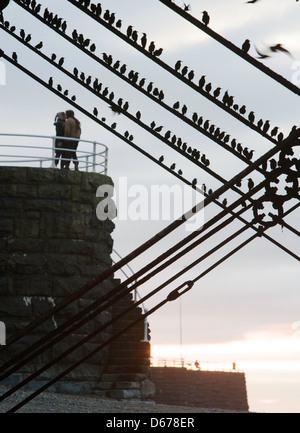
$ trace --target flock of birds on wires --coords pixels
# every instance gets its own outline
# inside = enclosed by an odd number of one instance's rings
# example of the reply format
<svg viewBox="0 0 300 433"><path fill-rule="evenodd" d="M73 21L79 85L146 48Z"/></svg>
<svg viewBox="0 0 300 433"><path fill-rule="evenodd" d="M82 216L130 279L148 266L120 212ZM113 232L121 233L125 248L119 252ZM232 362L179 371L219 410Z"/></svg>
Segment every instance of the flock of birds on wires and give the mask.
<svg viewBox="0 0 300 433"><path fill-rule="evenodd" d="M238 153L249 161L253 158L254 151L244 147L227 133L194 112L191 118L198 127L225 144L230 146L233 151ZM81 72L75 67L73 71L74 78L78 78L85 84L92 87L95 92L108 99L112 111L117 114L121 114L129 110L129 103L120 98L115 102L115 94L102 84L98 79ZM233 96L229 94L227 89L221 97L221 88L217 86L214 90L211 83L206 81L206 76L202 75L198 83L199 90L206 93L216 99L220 98L223 104L243 116L247 115L247 109L245 105L240 106L235 103ZM195 160L200 162L206 167L210 167L210 160L198 150L190 146L169 130L163 135L165 139ZM163 52L163 48L157 48L154 41L148 41L146 33L139 34L130 24L126 30L126 37L154 57L159 57ZM116 15L108 10L103 11L100 3L95 4L87 0L79 0L75 2L91 11L99 19L104 11L103 19L109 26L113 26L121 32L122 20L116 18ZM131 69L127 76L131 82L155 97L161 102L165 97L164 92L156 87L153 82L146 83L146 78L140 78L138 72ZM270 136L280 142L285 138L278 127L271 128L270 121L256 120L254 111L249 111L247 118L250 123L255 125L266 135L270 132ZM43 14L44 21L64 33L68 26L66 20L51 12L46 7ZM75 29L72 33L72 38L74 42L92 53L96 52L96 44ZM110 54L102 53L104 62L122 75L127 73L127 65L113 59ZM193 83L195 72L186 65L182 65L182 61L178 60L173 68L175 72ZM35 14L39 14L42 6L34 0L20 0L23 4L30 8ZM177 101L173 106L173 110L178 111L182 116L186 117L188 110L187 106ZM282 52L291 55L289 51L284 48L282 44L276 44L269 47L269 53L275 53ZM60 68L64 65L65 57L57 58L55 52L51 56L51 62L56 62ZM202 23L207 27L210 22L210 17L207 11L202 11ZM31 41L31 34L26 35L22 28L20 34L21 39L28 45ZM150 128L157 133L161 133L164 127L152 121ZM246 39L241 48L243 52L248 53L251 47L250 39ZM11 31L15 32L16 28L4 20L1 12L0 22ZM9 0L0 0L0 12L9 4ZM131 141L135 138L127 130L123 136ZM255 46L260 58L268 58L271 54L259 52ZM34 48L40 51L43 47L43 43L41 40ZM184 4L183 10L187 12L192 8L189 4ZM255 187L253 181L248 179L248 189ZM55 84L51 76L48 83L51 88ZM11 57L16 63L18 59L15 51ZM138 111L135 118L140 121L142 112ZM98 116L98 109L94 106L93 115ZM158 159L161 165L165 159L163 155ZM174 171L177 164L173 163L169 168ZM62 86L58 83L57 90L63 92ZM115 121L111 126L112 130L116 128L117 123ZM192 183L193 188L198 183L196 178ZM64 90L64 96L68 96L69 90ZM77 96L73 95L70 100L75 101ZM246 3L255 3L259 0L253 0ZM177 174L183 175L181 168ZM271 170L275 163L271 162ZM103 117L101 121L107 121Z"/></svg>

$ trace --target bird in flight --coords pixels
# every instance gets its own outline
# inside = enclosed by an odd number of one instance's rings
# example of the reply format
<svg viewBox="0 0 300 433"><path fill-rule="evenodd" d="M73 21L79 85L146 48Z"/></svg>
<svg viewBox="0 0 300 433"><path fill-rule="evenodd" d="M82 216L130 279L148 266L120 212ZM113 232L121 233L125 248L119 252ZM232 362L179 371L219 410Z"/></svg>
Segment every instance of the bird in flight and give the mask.
<svg viewBox="0 0 300 433"><path fill-rule="evenodd" d="M271 57L269 55L258 50L256 46L255 45L255 49L258 55L259 55L258 59L263 59Z"/></svg>
<svg viewBox="0 0 300 433"><path fill-rule="evenodd" d="M277 53L278 51L281 52L285 53L292 57L291 53L280 44L279 43L275 45L270 47L270 50L273 52Z"/></svg>

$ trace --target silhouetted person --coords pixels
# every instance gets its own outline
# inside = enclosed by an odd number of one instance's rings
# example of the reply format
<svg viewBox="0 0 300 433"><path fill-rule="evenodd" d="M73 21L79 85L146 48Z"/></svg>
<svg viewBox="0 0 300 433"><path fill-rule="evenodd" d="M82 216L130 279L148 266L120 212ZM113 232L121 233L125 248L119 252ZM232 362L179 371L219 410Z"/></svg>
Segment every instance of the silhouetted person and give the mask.
<svg viewBox="0 0 300 433"><path fill-rule="evenodd" d="M65 124L66 114L63 112L58 112L55 117L55 121L54 125L56 129L56 136L60 137L64 137L65 133ZM64 151L62 150L64 146L64 142L62 138L60 138L55 140L55 166L57 167L59 163L60 158L64 156ZM61 168L63 168L64 164L63 158L61 161Z"/></svg>
<svg viewBox="0 0 300 433"><path fill-rule="evenodd" d="M75 138L79 139L81 135L81 126L79 121L75 117L73 110L66 110L65 132L64 136L70 138ZM64 155L66 159L64 167L69 170L70 162L72 159L74 164L76 172L78 169L78 161L76 153L79 141L77 140L71 141L73 140L66 140L64 144L66 148L70 149L70 151L66 151Z"/></svg>

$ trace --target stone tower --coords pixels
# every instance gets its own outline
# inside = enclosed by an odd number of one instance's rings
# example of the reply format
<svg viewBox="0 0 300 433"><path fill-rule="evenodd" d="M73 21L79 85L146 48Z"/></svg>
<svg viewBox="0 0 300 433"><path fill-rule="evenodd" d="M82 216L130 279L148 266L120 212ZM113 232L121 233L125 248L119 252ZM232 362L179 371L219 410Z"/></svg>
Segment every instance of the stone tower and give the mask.
<svg viewBox="0 0 300 433"><path fill-rule="evenodd" d="M115 224L111 221L98 221L96 214L96 208L99 201L96 197L96 189L102 185L113 185L111 178L100 174L62 170L33 168L0 167L0 319L6 326L7 338L23 328L35 318L57 305L112 265L111 253L113 245L112 234ZM93 393L115 398L147 398L154 392L149 379L150 342L144 341L144 324L141 320L130 332L122 336L52 386L52 390L60 392ZM120 282L112 276L10 346L0 348L0 365L19 353L106 293L112 290ZM109 308L87 324L73 333L10 376L5 380L7 384L15 384L33 372L104 323L134 302L129 294L116 304ZM27 385L33 388L45 383L73 364L111 336L121 325L116 323L46 371ZM141 316L141 310L137 307L121 321L125 324Z"/></svg>

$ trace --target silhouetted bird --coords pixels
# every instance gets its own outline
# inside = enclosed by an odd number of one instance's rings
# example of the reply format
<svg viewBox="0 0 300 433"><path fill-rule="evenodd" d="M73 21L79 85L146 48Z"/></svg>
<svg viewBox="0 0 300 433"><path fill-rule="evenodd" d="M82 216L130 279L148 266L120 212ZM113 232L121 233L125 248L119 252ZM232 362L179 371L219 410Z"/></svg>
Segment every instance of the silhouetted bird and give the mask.
<svg viewBox="0 0 300 433"><path fill-rule="evenodd" d="M71 100L75 102L76 100L76 96L74 94L71 99Z"/></svg>
<svg viewBox="0 0 300 433"><path fill-rule="evenodd" d="M291 53L286 49L281 45L283 44L277 44L275 45L270 47L270 49L271 51L276 53L277 51L282 52L287 54L292 57Z"/></svg>
<svg viewBox="0 0 300 433"><path fill-rule="evenodd" d="M90 51L93 52L95 52L96 49L96 45L93 43L90 47Z"/></svg>
<svg viewBox="0 0 300 433"><path fill-rule="evenodd" d="M172 170L174 170L176 168L176 164L174 163L173 163L170 168Z"/></svg>
<svg viewBox="0 0 300 433"><path fill-rule="evenodd" d="M263 123L264 123L262 119L260 119L257 124L258 128L261 129L263 125Z"/></svg>
<svg viewBox="0 0 300 433"><path fill-rule="evenodd" d="M189 72L188 76L189 80L191 80L192 81L194 77L194 71L193 70Z"/></svg>
<svg viewBox="0 0 300 433"><path fill-rule="evenodd" d="M263 128L263 132L266 134L268 131L270 127L270 125L269 120L267 120L264 125Z"/></svg>
<svg viewBox="0 0 300 433"><path fill-rule="evenodd" d="M182 113L184 116L187 112L187 107L185 104L182 108Z"/></svg>
<svg viewBox="0 0 300 433"><path fill-rule="evenodd" d="M54 78L50 77L48 83L52 88L53 85L53 79Z"/></svg>
<svg viewBox="0 0 300 433"><path fill-rule="evenodd" d="M252 110L249 114L248 118L251 123L254 123L255 119L255 116L253 111Z"/></svg>
<svg viewBox="0 0 300 433"><path fill-rule="evenodd" d="M250 41L249 39L246 39L242 46L242 50L246 53L248 53L248 50L249 52L251 46Z"/></svg>
<svg viewBox="0 0 300 433"><path fill-rule="evenodd" d="M178 100L173 106L174 109L178 110L180 106L180 104Z"/></svg>
<svg viewBox="0 0 300 433"><path fill-rule="evenodd" d="M250 177L248 180L248 188L249 190L253 189L254 185L254 183L252 179Z"/></svg>
<svg viewBox="0 0 300 433"><path fill-rule="evenodd" d="M181 169L179 169L178 172L178 173L181 177L183 173Z"/></svg>
<svg viewBox="0 0 300 433"><path fill-rule="evenodd" d="M132 34L133 30L133 28L130 24L130 26L128 26L127 30L127 34L128 38L130 38Z"/></svg>
<svg viewBox="0 0 300 433"><path fill-rule="evenodd" d="M263 59L271 57L268 55L269 54L263 53L257 49L256 45L255 48L255 49L258 55L259 55L258 59Z"/></svg>
<svg viewBox="0 0 300 433"><path fill-rule="evenodd" d="M278 135L277 140L279 143L283 141L284 137L283 133L281 131Z"/></svg>
<svg viewBox="0 0 300 433"><path fill-rule="evenodd" d="M43 46L43 42L42 41L36 45L35 48L37 49L41 49Z"/></svg>
<svg viewBox="0 0 300 433"><path fill-rule="evenodd" d="M186 75L188 71L188 67L186 66L184 66L181 72L182 76L185 76Z"/></svg>
<svg viewBox="0 0 300 433"><path fill-rule="evenodd" d="M131 36L133 41L136 43L138 39L138 34L136 30L133 31Z"/></svg>
<svg viewBox="0 0 300 433"><path fill-rule="evenodd" d="M95 107L93 111L93 113L97 118L98 115L98 111L96 107Z"/></svg>
<svg viewBox="0 0 300 433"><path fill-rule="evenodd" d="M143 49L145 49L147 44L147 37L146 33L143 33L143 35L141 39L141 45Z"/></svg>
<svg viewBox="0 0 300 433"><path fill-rule="evenodd" d="M185 4L185 2L183 7L184 11L189 11L190 9L190 4Z"/></svg>
<svg viewBox="0 0 300 433"><path fill-rule="evenodd" d="M210 17L208 13L206 12L208 11L203 11L202 21L207 27L210 21Z"/></svg>
<svg viewBox="0 0 300 433"><path fill-rule="evenodd" d="M18 60L16 52L13 52L12 54L12 58L16 63Z"/></svg>
<svg viewBox="0 0 300 433"><path fill-rule="evenodd" d="M164 160L164 156L162 156L159 158L159 161L161 164Z"/></svg>
<svg viewBox="0 0 300 433"><path fill-rule="evenodd" d="M246 106L244 105L239 109L241 110L239 110L241 115L244 115L246 112Z"/></svg>
<svg viewBox="0 0 300 433"><path fill-rule="evenodd" d="M120 18L116 23L116 28L120 29L122 26L122 21Z"/></svg>
<svg viewBox="0 0 300 433"><path fill-rule="evenodd" d="M197 178L194 178L192 182L192 186L195 187L197 184Z"/></svg>
<svg viewBox="0 0 300 433"><path fill-rule="evenodd" d="M62 57L59 61L58 63L60 67L63 65L64 61L64 57Z"/></svg>
<svg viewBox="0 0 300 433"><path fill-rule="evenodd" d="M0 12L4 10L9 4L10 0L1 0L0 5Z"/></svg>
<svg viewBox="0 0 300 433"><path fill-rule="evenodd" d="M149 46L148 51L151 53L149 54L153 54L155 50L155 45L153 41L152 40Z"/></svg>
<svg viewBox="0 0 300 433"><path fill-rule="evenodd" d="M270 132L271 137L275 137L278 133L278 129L280 129L278 127L274 127L271 132L271 134Z"/></svg>
<svg viewBox="0 0 300 433"><path fill-rule="evenodd" d="M221 90L221 88L220 87L219 87L215 89L213 94L216 99L220 94Z"/></svg>
<svg viewBox="0 0 300 433"><path fill-rule="evenodd" d="M139 121L141 118L141 113L139 110L136 114L136 117Z"/></svg>
<svg viewBox="0 0 300 433"><path fill-rule="evenodd" d="M210 93L210 92L212 88L212 87L211 83L208 83L205 87L206 92L209 93Z"/></svg>
<svg viewBox="0 0 300 433"><path fill-rule="evenodd" d="M175 71L178 72L180 70L181 66L181 60L178 60L175 65Z"/></svg>
<svg viewBox="0 0 300 433"><path fill-rule="evenodd" d="M154 54L154 56L158 57L162 54L163 50L163 48L161 48L156 50L155 50L153 54Z"/></svg>
<svg viewBox="0 0 300 433"><path fill-rule="evenodd" d="M199 87L202 88L204 87L205 83L205 77L207 76L204 75L200 78L199 83Z"/></svg>

